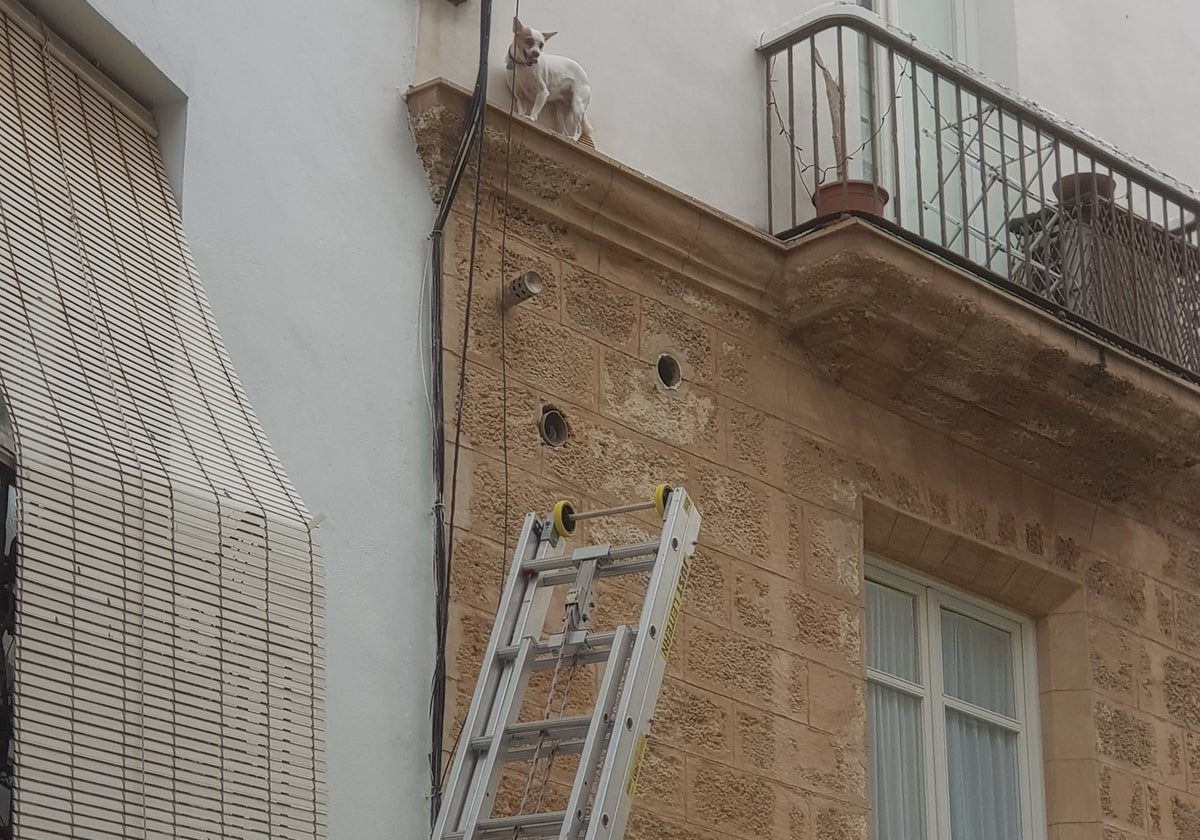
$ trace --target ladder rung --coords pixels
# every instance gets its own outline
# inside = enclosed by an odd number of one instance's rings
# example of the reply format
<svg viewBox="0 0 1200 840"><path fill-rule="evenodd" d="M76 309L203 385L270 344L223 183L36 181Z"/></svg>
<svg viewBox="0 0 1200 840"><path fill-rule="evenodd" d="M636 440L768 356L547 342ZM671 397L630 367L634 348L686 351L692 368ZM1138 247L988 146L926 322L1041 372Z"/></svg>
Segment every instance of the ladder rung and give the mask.
<svg viewBox="0 0 1200 840"><path fill-rule="evenodd" d="M503 756L505 763L526 763L538 758L548 758L552 752L545 743L540 746L536 743L531 743L508 750ZM586 736L585 734L573 739L554 741L552 747L554 755L574 755L582 752Z"/></svg>
<svg viewBox="0 0 1200 840"><path fill-rule="evenodd" d="M544 740L551 742L572 739L581 739L586 736L591 723L591 715L551 719L546 719L517 723L506 730L501 741L501 747L516 746L528 741ZM488 748L492 740L490 734L472 739L471 746L477 751L482 751Z"/></svg>
<svg viewBox="0 0 1200 840"><path fill-rule="evenodd" d="M638 559L605 563L597 566L594 574L595 578L601 578L648 572L653 571L657 557L652 555ZM572 582L578 573L575 568L566 568L542 573L539 582L544 586L557 586ZM655 545L655 555L657 552L657 545Z"/></svg>
<svg viewBox="0 0 1200 840"><path fill-rule="evenodd" d="M606 551L598 555L592 551L596 547L587 547L568 554L529 560L522 565L523 570L529 572L543 572L577 567L583 559L597 559L607 563L657 553L659 542L655 541L610 548Z"/></svg>
<svg viewBox="0 0 1200 840"><path fill-rule="evenodd" d="M487 820L478 823L475 833L476 840L485 840L490 837L510 837L514 829L519 830L518 839L533 838L556 837L561 829L566 816L564 811L535 814L527 814ZM464 832L460 831L447 834L445 840L462 840Z"/></svg>
<svg viewBox="0 0 1200 840"><path fill-rule="evenodd" d="M554 668L559 661L558 655L560 644L564 647L561 658L564 662L569 660L576 665L583 665L606 661L609 655L614 634L611 630L606 632L586 634L578 641L570 641L562 643L551 640L539 642L534 647L530 661L530 670L539 671ZM516 656L520 646L512 645L497 649L496 656L502 661L512 661Z"/></svg>

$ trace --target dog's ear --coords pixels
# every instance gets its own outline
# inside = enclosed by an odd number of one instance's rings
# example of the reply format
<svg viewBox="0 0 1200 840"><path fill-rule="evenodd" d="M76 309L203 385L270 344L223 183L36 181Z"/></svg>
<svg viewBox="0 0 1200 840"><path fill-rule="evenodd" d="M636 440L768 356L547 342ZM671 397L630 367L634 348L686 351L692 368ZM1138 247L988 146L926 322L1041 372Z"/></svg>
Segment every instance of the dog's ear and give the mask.
<svg viewBox="0 0 1200 840"><path fill-rule="evenodd" d="M552 37L557 34L557 31L547 32L543 33L543 37L544 41L548 41Z"/></svg>
<svg viewBox="0 0 1200 840"><path fill-rule="evenodd" d="M520 32L524 28L519 19L514 16L513 21L513 33L516 34Z"/></svg>

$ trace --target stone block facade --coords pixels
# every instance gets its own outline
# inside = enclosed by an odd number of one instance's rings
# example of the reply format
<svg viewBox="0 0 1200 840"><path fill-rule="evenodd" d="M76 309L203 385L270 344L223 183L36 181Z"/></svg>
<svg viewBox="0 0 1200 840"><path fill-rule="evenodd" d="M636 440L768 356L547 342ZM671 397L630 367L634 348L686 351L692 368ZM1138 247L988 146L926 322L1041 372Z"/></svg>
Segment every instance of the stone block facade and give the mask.
<svg viewBox="0 0 1200 840"><path fill-rule="evenodd" d="M870 552L1035 618L1047 838L1062 840L1200 837L1200 536L1197 497L1185 488L1165 501L1141 488L1110 494L1112 484L1012 455L999 438L993 447L930 415L879 399L861 366L833 367L777 313L696 283L694 269L717 244L698 232L737 224L677 197L629 214L629 225L652 225L660 241L635 247L608 223L588 226L551 190L539 195L538 174L514 154L510 197L500 188L502 164L494 136L476 247L471 323L467 351L453 605L449 733L461 722L486 640L509 546L525 513L566 497L587 508L643 497L660 480L686 485L705 516L678 644L668 667L628 840L866 840L869 831L864 645L864 555ZM453 415L470 250L470 207L460 205L448 230L445 298L448 417ZM612 177L599 155L564 148L555 178L573 185ZM501 313L501 279L532 268L548 282L534 301ZM560 449L540 444L536 421L548 404L566 413L571 435ZM627 541L647 532L651 520L633 518L586 529L585 538ZM630 615L638 608L633 592L609 587L599 607ZM669 389L656 379L656 362L664 352L678 361L683 382ZM900 265L913 258L905 245L873 256ZM1052 328L1025 317L1014 329L1041 334ZM1059 437L1064 463L1083 444ZM757 271L758 250L743 254L747 276ZM1007 435L1056 432L998 425ZM885 323L879 340L908 340ZM434 146L416 115L419 147Z"/></svg>

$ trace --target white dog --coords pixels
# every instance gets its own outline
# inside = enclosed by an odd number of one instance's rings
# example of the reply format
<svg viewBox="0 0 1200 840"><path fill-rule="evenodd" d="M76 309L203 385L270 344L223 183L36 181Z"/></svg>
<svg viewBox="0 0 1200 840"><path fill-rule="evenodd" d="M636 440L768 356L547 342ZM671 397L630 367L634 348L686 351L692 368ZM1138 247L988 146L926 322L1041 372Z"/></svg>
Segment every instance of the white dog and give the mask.
<svg viewBox="0 0 1200 840"><path fill-rule="evenodd" d="M547 103L555 103L560 132L578 142L582 136L590 139L592 130L586 116L591 94L587 74L578 63L568 58L544 53L544 45L556 32L543 33L521 24L516 17L513 22L514 39L507 55L510 86L521 113L536 122Z"/></svg>

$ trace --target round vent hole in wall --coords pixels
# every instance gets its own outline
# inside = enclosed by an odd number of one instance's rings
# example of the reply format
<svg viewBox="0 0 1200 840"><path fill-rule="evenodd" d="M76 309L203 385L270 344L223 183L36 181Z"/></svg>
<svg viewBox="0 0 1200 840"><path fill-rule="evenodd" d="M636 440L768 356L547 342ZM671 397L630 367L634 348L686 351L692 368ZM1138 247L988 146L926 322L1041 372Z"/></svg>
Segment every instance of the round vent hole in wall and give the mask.
<svg viewBox="0 0 1200 840"><path fill-rule="evenodd" d="M542 442L547 445L554 447L562 447L566 442L569 435L569 430L565 416L562 411L552 406L545 406L538 424L539 432Z"/></svg>
<svg viewBox="0 0 1200 840"><path fill-rule="evenodd" d="M681 369L678 361L674 356L664 353L659 356L656 365L656 373L661 384L668 389L674 389L678 387L682 379Z"/></svg>

